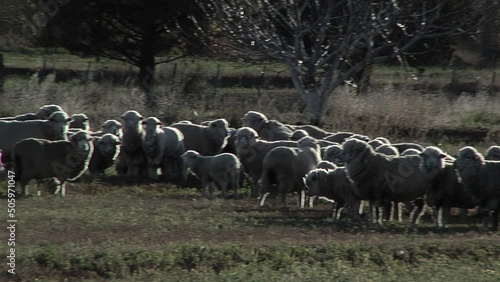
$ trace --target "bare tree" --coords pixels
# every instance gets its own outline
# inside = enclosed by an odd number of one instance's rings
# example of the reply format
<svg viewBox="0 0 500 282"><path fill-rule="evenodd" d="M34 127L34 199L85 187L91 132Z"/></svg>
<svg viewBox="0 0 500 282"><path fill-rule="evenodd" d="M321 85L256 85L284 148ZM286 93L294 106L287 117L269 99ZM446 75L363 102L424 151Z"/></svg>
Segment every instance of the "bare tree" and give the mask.
<svg viewBox="0 0 500 282"><path fill-rule="evenodd" d="M203 7L207 16L217 22L215 29L229 42L228 46L281 61L285 64L293 80L294 86L305 103L310 124L318 125L322 123L326 102L336 88L347 82L351 82L365 67L391 59L397 59L404 63L405 52L421 39L452 34L469 24L464 13L472 1L432 0L419 1L415 0L256 0L249 1L233 0L200 0L199 4Z"/></svg>

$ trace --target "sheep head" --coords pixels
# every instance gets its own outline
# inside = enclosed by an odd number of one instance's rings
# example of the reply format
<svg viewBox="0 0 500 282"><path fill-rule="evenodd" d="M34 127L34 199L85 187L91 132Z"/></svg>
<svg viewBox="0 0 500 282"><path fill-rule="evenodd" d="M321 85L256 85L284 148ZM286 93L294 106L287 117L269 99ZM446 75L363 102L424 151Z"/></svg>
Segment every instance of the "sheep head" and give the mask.
<svg viewBox="0 0 500 282"><path fill-rule="evenodd" d="M429 146L424 149L425 150L418 155L421 157L420 161L419 168L427 179L434 179L445 166L445 162L446 154L444 154L442 150L438 148L433 146Z"/></svg>
<svg viewBox="0 0 500 282"><path fill-rule="evenodd" d="M290 137L290 140L295 141L297 141L304 137L309 136L309 135L306 130L300 129L299 130L295 130Z"/></svg>
<svg viewBox="0 0 500 282"><path fill-rule="evenodd" d="M500 161L500 146L492 146L488 148L485 154L485 159L488 160Z"/></svg>
<svg viewBox="0 0 500 282"><path fill-rule="evenodd" d="M67 136L67 132L69 127L69 123L73 120L64 112L60 111L56 111L49 116L48 119L52 128L55 138L56 136L55 140L68 140Z"/></svg>
<svg viewBox="0 0 500 282"><path fill-rule="evenodd" d="M243 150L251 148L255 145L258 139L258 133L253 129L249 127L242 127L237 130L236 135L236 142L235 142L237 150Z"/></svg>
<svg viewBox="0 0 500 282"><path fill-rule="evenodd" d="M482 166L485 162L483 157L475 148L468 146L459 150L457 159L455 160L454 165L458 172L460 178L467 182L474 179L478 176Z"/></svg>
<svg viewBox="0 0 500 282"><path fill-rule="evenodd" d="M314 169L309 172L303 178L306 194L307 192L309 196L319 196L321 192L321 188L322 182L323 181L327 179L328 171L324 169Z"/></svg>
<svg viewBox="0 0 500 282"><path fill-rule="evenodd" d="M116 136L121 139L122 137L122 123L121 123L118 121L113 119L111 120L106 120L101 126L103 134L110 133Z"/></svg>
<svg viewBox="0 0 500 282"><path fill-rule="evenodd" d="M188 150L181 156L183 160L183 167L184 165L183 173L184 179L187 180L187 178L190 172L192 172L192 168L196 165L197 160L200 156L201 155L197 152L193 150Z"/></svg>
<svg viewBox="0 0 500 282"><path fill-rule="evenodd" d="M243 117L243 126L252 128L257 131L259 131L263 126L265 124L269 122L268 118L263 114L259 112L253 111L248 111Z"/></svg>
<svg viewBox="0 0 500 282"><path fill-rule="evenodd" d="M97 148L102 156L112 156L112 159L115 160L119 153L119 146L121 143L118 137L112 134L108 133L106 133L101 137L95 140L95 144Z"/></svg>
<svg viewBox="0 0 500 282"><path fill-rule="evenodd" d="M71 145L76 151L80 155L83 157L86 157L92 154L94 147L92 141L93 138L90 135L87 131L80 130L70 136L70 140Z"/></svg>
<svg viewBox="0 0 500 282"><path fill-rule="evenodd" d="M343 165L344 162L341 157L342 151L342 147L339 145L331 145L327 147L326 146L323 157L324 160L332 162L339 166Z"/></svg>
<svg viewBox="0 0 500 282"><path fill-rule="evenodd" d="M342 150L341 157L346 164L350 164L355 162L358 163L362 162L371 155L375 155L376 154L373 149L369 146L367 142L354 138L349 139L342 144Z"/></svg>
<svg viewBox="0 0 500 282"><path fill-rule="evenodd" d="M43 105L45 106L41 106L35 113L38 118L41 119L45 120L49 118L51 114L58 111L63 112L65 111L58 105Z"/></svg>
<svg viewBox="0 0 500 282"><path fill-rule="evenodd" d="M72 120L70 124L69 125L70 128L80 128L84 130L90 130L89 119L86 114L80 113L82 114L74 114L71 116Z"/></svg>
<svg viewBox="0 0 500 282"><path fill-rule="evenodd" d="M209 130L211 136L215 137L215 139L220 140L222 140L222 143L221 148L224 148L226 144L229 137L229 125L226 119L217 119L216 120L210 121L207 126Z"/></svg>
<svg viewBox="0 0 500 282"><path fill-rule="evenodd" d="M137 111L133 110L130 110L126 112L121 116L124 126L123 128L125 132L126 131L139 132L141 129L140 125L140 121L144 119L142 115L140 115Z"/></svg>
<svg viewBox="0 0 500 282"><path fill-rule="evenodd" d="M146 138L150 138L156 136L157 132L157 131L161 128L159 127L164 125L158 118L154 117L149 117L145 119L141 122L141 123L146 134Z"/></svg>

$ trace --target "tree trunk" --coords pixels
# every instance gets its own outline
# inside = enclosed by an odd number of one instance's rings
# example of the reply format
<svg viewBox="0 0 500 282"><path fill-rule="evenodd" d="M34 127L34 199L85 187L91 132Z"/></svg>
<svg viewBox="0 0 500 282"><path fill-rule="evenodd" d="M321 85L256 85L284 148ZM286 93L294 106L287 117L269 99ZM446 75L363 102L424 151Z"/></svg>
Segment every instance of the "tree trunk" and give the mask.
<svg viewBox="0 0 500 282"><path fill-rule="evenodd" d="M144 91L145 95L145 104L148 109L154 109L156 106L156 100L152 92L153 87L156 82L155 77L155 62L154 53L151 49L151 46L145 46L141 53L139 64L138 86Z"/></svg>
<svg viewBox="0 0 500 282"><path fill-rule="evenodd" d="M314 91L315 92L310 92L305 96L306 109L308 116L308 123L315 126L321 126L323 123L323 118L325 106L327 100L325 95L321 95Z"/></svg>

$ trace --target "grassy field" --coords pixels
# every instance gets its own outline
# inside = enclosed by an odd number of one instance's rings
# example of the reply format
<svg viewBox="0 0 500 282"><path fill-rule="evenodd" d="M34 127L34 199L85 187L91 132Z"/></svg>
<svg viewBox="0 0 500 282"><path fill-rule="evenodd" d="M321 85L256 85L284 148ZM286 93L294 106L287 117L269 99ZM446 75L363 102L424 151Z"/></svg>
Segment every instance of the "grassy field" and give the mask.
<svg viewBox="0 0 500 282"><path fill-rule="evenodd" d="M467 225L454 217L449 230L439 231L432 227L429 216L425 216L423 225L415 229L403 223L389 223L382 227L371 227L355 222L334 222L329 216L330 204L322 203L311 209L299 209L292 203L289 209L279 209L276 202L270 200L264 208L257 207L255 198L207 200L201 197L196 189L182 188L160 183L132 185L118 185L104 180L70 185L65 199L48 195L18 200L16 208L18 221L16 231L17 273L15 281L85 281L334 281L440 281L447 279L454 281L498 281L500 277L500 234L479 230L472 215ZM2 282L9 278L2 269ZM0 241L6 243L6 235L3 231ZM6 258L6 249L2 248L1 257ZM1 222L6 222L6 216L2 213Z"/></svg>

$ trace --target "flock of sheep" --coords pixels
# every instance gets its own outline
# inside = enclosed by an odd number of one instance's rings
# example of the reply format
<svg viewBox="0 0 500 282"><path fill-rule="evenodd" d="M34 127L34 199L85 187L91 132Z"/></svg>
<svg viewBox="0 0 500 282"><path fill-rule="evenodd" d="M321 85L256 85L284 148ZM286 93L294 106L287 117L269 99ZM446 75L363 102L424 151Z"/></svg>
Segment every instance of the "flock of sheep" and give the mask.
<svg viewBox="0 0 500 282"><path fill-rule="evenodd" d="M331 133L311 125L295 126L268 119L263 113L248 111L243 118L243 128L230 128L224 118L198 124L182 121L166 126L156 117L145 118L135 110L126 111L121 117L121 121L109 120L103 123L101 131L91 132L87 116L83 114L75 114L70 117L58 105L44 105L34 113L0 119L0 139L1 159L9 169L14 169L23 195L28 195L27 183L32 180L55 179L58 186L56 192L65 195L65 182L75 180L85 172L103 174L107 168L115 165L117 174L179 183L185 181L191 175L195 176L205 196L213 198L214 187L220 187L225 198L228 189L232 189L235 197L239 197L238 190L243 176L247 176L252 185L251 196L259 198L259 205L263 205L269 194L279 195L282 206L286 206L286 194L298 193L301 207L307 203L312 207L314 197L323 197L334 202L333 214L337 220L343 213L354 219L359 218L364 202L369 202L370 222L378 222L396 216L401 219L400 202L412 207L411 222L417 224L426 204L434 209L436 226L445 227L451 208L471 209L476 207L486 228L492 221L492 229L497 229L500 206L500 146L491 146L486 153L486 158L473 147L464 147L454 157L433 146L427 147L412 143L393 144L383 137L372 139L363 135L346 132Z"/></svg>

